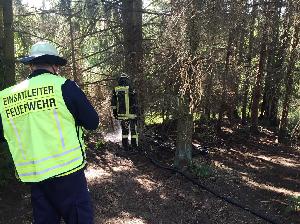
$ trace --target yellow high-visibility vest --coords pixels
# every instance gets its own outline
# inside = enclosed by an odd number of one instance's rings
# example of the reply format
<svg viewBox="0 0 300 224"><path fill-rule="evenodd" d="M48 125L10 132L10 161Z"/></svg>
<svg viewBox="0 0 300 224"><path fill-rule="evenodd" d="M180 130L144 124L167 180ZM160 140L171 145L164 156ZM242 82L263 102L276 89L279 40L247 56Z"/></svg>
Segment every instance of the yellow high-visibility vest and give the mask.
<svg viewBox="0 0 300 224"><path fill-rule="evenodd" d="M117 108L118 119L123 120L132 119L136 118L136 115L131 113L130 112L129 92L129 86L116 86L114 89L116 93L117 96L119 92L123 92L124 97L125 98L121 100L124 100L125 104L125 113L121 113L119 110L120 104L118 97L117 98L117 103L116 110Z"/></svg>
<svg viewBox="0 0 300 224"><path fill-rule="evenodd" d="M52 177L64 175L77 171L85 166L85 146L82 137L82 132L81 128L75 126L75 121L72 115L67 108L64 101L61 88L66 79L62 77L46 73L26 80L16 85L6 89L0 92L0 110L3 126L4 136L8 143L11 154L19 177L22 182L38 182Z"/></svg>

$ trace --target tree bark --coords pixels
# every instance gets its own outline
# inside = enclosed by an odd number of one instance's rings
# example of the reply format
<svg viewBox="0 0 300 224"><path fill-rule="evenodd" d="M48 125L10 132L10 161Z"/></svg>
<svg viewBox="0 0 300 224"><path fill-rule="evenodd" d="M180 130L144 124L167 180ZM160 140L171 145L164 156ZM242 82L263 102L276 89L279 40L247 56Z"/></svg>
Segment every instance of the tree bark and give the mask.
<svg viewBox="0 0 300 224"><path fill-rule="evenodd" d="M4 28L3 11L3 0L0 0L0 90L4 89Z"/></svg>
<svg viewBox="0 0 300 224"><path fill-rule="evenodd" d="M143 68L142 64L143 60L143 51L142 42L143 38L142 33L142 0L123 0L122 5L123 29L124 43L124 47L125 61L124 70L130 77L135 78L139 81L142 79Z"/></svg>
<svg viewBox="0 0 300 224"><path fill-rule="evenodd" d="M279 141L284 143L287 139L287 135L288 117L291 100L292 92L293 94L294 77L293 73L295 68L295 65L297 57L297 47L299 43L299 37L300 23L298 23L295 27L292 44L290 58L285 78L285 92L284 96L282 112L280 126L279 137Z"/></svg>
<svg viewBox="0 0 300 224"><path fill-rule="evenodd" d="M3 89L14 84L15 84L15 65L14 48L14 44L13 21L13 15L12 0L7 0L3 1L1 3L0 1L1 6L2 6L0 10L0 33L4 33L0 35L0 57L1 63L0 61L1 66L0 70L2 77L1 89Z"/></svg>
<svg viewBox="0 0 300 224"><path fill-rule="evenodd" d="M282 0L276 0L276 2L270 7L274 13L270 17L270 33L269 35L272 39L268 45L267 49L267 65L265 81L265 86L264 90L262 106L261 111L261 117L266 121L268 121L269 125L273 126L277 126L278 122L277 121L278 105L280 89L279 87L281 83L282 77L283 71L282 73L283 59L284 55L282 54L279 55L279 37L280 21L280 17L282 5Z"/></svg>
<svg viewBox="0 0 300 224"><path fill-rule="evenodd" d="M186 31L188 44L189 44L188 54L191 61L187 69L188 80L180 80L183 81L188 82L188 86L184 90L183 92L179 94L178 99L177 126L176 151L174 164L176 168L183 169L191 162L192 156L192 139L194 130L193 121L193 109L191 100L192 92L194 91L193 86L195 79L196 74L193 68L194 68L196 61L195 59L200 40L198 27L199 17L200 10L202 6L202 1L193 0L190 5L186 10L188 10L186 19L187 27Z"/></svg>
<svg viewBox="0 0 300 224"><path fill-rule="evenodd" d="M228 37L226 54L225 61L225 68L223 73L222 74L222 91L221 102L219 106L219 114L217 127L220 131L224 114L227 109L227 112L229 108L227 104L227 97L228 85L227 83L228 75L230 67L230 61L232 57L232 53L233 51L232 47L234 39L233 32L234 34L234 30L230 30Z"/></svg>
<svg viewBox="0 0 300 224"><path fill-rule="evenodd" d="M250 79L252 72L252 64L253 50L254 36L255 26L255 22L257 15L257 6L256 1L253 1L253 6L251 14L251 19L249 37L249 43L247 56L246 61L246 75L243 86L243 90L242 107L242 123L245 124L247 120L247 111L248 99L250 83Z"/></svg>
<svg viewBox="0 0 300 224"><path fill-rule="evenodd" d="M143 26L142 16L142 12L143 0L122 0L122 12L123 26L124 48L124 56L125 60L124 65L124 70L131 78L135 86L137 90L137 94L139 99L139 104L140 112L143 116L144 91L145 90L143 85L144 81L143 72L143 48L142 44L143 40L142 24Z"/></svg>
<svg viewBox="0 0 300 224"><path fill-rule="evenodd" d="M77 71L76 58L75 44L74 35L74 31L72 17L72 11L71 0L68 0L67 5L68 3L68 9L67 7L68 12L67 19L69 26L70 39L71 47L71 51L72 69L72 75L74 79L75 82L80 86L81 86L81 80L78 75Z"/></svg>
<svg viewBox="0 0 300 224"><path fill-rule="evenodd" d="M208 74L205 81L206 83L205 92L205 96L204 111L205 119L210 119L211 115L212 96L213 90L213 82L214 74L211 73L214 71L210 70L212 71L208 73Z"/></svg>
<svg viewBox="0 0 300 224"><path fill-rule="evenodd" d="M142 42L143 44L143 36L142 27L143 23L142 18L142 8L143 0L122 0L122 21L124 44L124 71L129 75L132 82L137 92L138 103L139 113L140 115L138 120L140 133L140 139L144 138L143 137L144 121L145 120L144 113L145 102L146 98L145 91L147 89L145 85L145 79L143 75L143 56L144 52Z"/></svg>
<svg viewBox="0 0 300 224"><path fill-rule="evenodd" d="M262 80L263 82L264 71L266 56L266 43L267 37L266 24L263 29L262 34L260 50L260 56L258 68L255 85L253 89L252 97L251 114L251 131L255 133L256 132L258 132L258 116L259 104L261 96Z"/></svg>
<svg viewBox="0 0 300 224"><path fill-rule="evenodd" d="M188 166L192 159L192 147L193 125L193 117L191 113L189 111L189 102L187 102L185 97L183 97L179 99L178 110L179 114L180 114L177 121L177 129L176 144L176 148L174 166L182 170Z"/></svg>

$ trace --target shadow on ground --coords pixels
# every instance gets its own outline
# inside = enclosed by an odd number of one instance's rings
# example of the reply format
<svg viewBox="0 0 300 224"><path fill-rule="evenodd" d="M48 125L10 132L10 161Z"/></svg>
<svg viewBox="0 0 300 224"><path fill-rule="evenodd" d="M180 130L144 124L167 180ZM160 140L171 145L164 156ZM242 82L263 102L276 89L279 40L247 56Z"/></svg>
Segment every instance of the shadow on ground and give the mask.
<svg viewBox="0 0 300 224"><path fill-rule="evenodd" d="M253 224L268 223L261 219L216 197L174 172L163 170L155 166L140 153L132 153L124 152L117 143L99 141L100 136L95 135L89 138L89 148L87 152L88 164L86 171L89 187L94 205L95 219L95 224L108 223L112 224L123 223L184 224L188 223L215 224L231 224L242 223ZM204 178L197 178L201 183L221 196L229 198L281 224L300 223L299 214L285 211L289 206L289 196L299 195L299 160L300 152L293 148L277 144L273 134L268 132L257 136L253 136L226 128L219 136L212 132L207 135L195 135L194 141L209 149L209 154L205 157L201 156L195 148L194 155L194 160L200 163L204 162L211 165L214 173ZM31 223L30 195L28 186L14 182L0 189L0 224L24 224ZM167 165L173 161L174 149L173 139L156 133L147 137L151 147L145 148ZM202 133L199 128L197 133Z"/></svg>

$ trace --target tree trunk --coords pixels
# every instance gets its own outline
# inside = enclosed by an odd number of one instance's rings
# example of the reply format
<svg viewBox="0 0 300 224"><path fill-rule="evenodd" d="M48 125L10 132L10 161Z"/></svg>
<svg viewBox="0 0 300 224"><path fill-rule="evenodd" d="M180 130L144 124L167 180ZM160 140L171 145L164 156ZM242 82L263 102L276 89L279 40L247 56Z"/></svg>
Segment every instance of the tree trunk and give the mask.
<svg viewBox="0 0 300 224"><path fill-rule="evenodd" d="M270 7L274 13L270 17L270 30L271 30L269 35L272 39L267 48L267 65L265 81L265 86L264 90L262 106L261 111L261 117L266 121L268 121L269 125L274 126L278 126L277 121L278 105L280 89L279 87L281 83L282 77L282 70L283 62L282 58L285 56L283 54L279 55L279 38L280 20L280 16L282 5L282 0L276 0L276 3Z"/></svg>
<svg viewBox="0 0 300 224"><path fill-rule="evenodd" d="M142 0L123 0L122 5L123 28L124 44L125 63L124 67L124 71L134 79L135 77L137 82L141 82L142 80L143 68L142 64L143 60L143 54L142 39L143 41L142 32Z"/></svg>
<svg viewBox="0 0 300 224"><path fill-rule="evenodd" d="M142 44L143 40L142 24L143 26L142 15L142 8L143 0L122 0L122 22L124 42L124 70L130 77L137 92L138 104L140 116L139 121L140 138L143 139L144 119L145 121L144 112L144 107L146 97L145 92L146 88L145 83L145 79L143 75L143 48Z"/></svg>
<svg viewBox="0 0 300 224"><path fill-rule="evenodd" d="M189 111L189 102L186 101L186 98L183 97L179 99L178 110L180 114L177 121L177 129L176 148L174 166L178 168L179 169L183 169L187 167L191 161L192 157L192 147L193 125L193 117L191 113Z"/></svg>
<svg viewBox="0 0 300 224"><path fill-rule="evenodd" d="M12 0L0 0L0 90L6 88L15 84L15 66L14 49L14 45L13 22L13 15ZM1 149L0 158L2 169L2 171L4 167L4 173L9 174L4 176L0 174L1 179L9 177L9 178L13 178L12 166L13 168L13 162L9 152L8 147L4 147L3 142Z"/></svg>
<svg viewBox="0 0 300 224"><path fill-rule="evenodd" d="M298 23L295 27L292 45L289 63L288 66L285 78L285 92L284 96L282 112L280 126L279 137L279 141L281 142L285 142L287 137L287 133L288 117L291 100L291 98L293 90L294 81L293 72L294 72L297 55L297 47L299 43L299 37L300 23Z"/></svg>
<svg viewBox="0 0 300 224"><path fill-rule="evenodd" d="M144 94L145 90L144 86L143 67L143 48L142 43L143 39L142 24L142 12L143 0L123 0L122 3L123 32L124 40L124 55L125 61L124 66L124 70L131 78L134 84L137 89L137 93L139 100L139 104L140 112L143 116L144 100Z"/></svg>
<svg viewBox="0 0 300 224"><path fill-rule="evenodd" d="M73 17L72 12L72 5L71 0L68 0L67 3L67 10L68 12L67 19L69 27L70 38L71 50L71 57L72 63L71 61L72 67L72 75L75 82L80 86L81 86L81 81L82 81L79 77L77 72L76 57L75 47L74 32L72 17Z"/></svg>
<svg viewBox="0 0 300 224"><path fill-rule="evenodd" d="M256 1L253 1L253 6L251 14L251 19L249 37L249 44L246 62L246 75L243 86L243 90L242 107L242 123L245 124L248 116L247 115L248 96L249 94L250 80L252 68L253 47L254 40L255 22L257 15L257 6Z"/></svg>
<svg viewBox="0 0 300 224"><path fill-rule="evenodd" d="M4 28L3 11L3 0L0 0L0 90L4 89Z"/></svg>
<svg viewBox="0 0 300 224"><path fill-rule="evenodd" d="M222 74L222 91L221 102L219 106L219 115L217 127L220 131L221 129L221 127L223 118L225 111L226 109L228 113L227 97L228 86L227 83L228 75L230 67L230 62L232 55L232 50L233 52L232 46L234 38L233 33L234 35L234 31L232 30L230 30L228 38L226 55L225 60L225 68L223 73Z"/></svg>
<svg viewBox="0 0 300 224"><path fill-rule="evenodd" d="M251 115L251 131L255 133L256 132L258 132L258 116L259 104L261 96L261 87L264 74L265 61L266 57L266 38L267 40L266 25L263 30L260 49L260 56L258 70L256 78L255 87L254 85L252 96Z"/></svg>
<svg viewBox="0 0 300 224"><path fill-rule="evenodd" d="M189 50L188 54L192 62L190 62L187 72L188 75L187 80L180 80L183 81L187 81L188 85L183 92L179 94L178 103L177 126L177 131L176 148L175 159L174 164L176 168L182 169L191 162L192 156L192 139L194 130L193 121L193 107L191 101L191 95L194 90L195 77L196 75L194 70L196 54L200 41L199 36L199 32L197 24L199 21L199 16L200 10L202 6L202 1L193 0L187 10L188 10L186 21L187 21L187 27L186 32L187 36L187 40L189 44Z"/></svg>
<svg viewBox="0 0 300 224"><path fill-rule="evenodd" d="M13 15L12 0L6 0L4 1L2 0L0 7L0 60L0 66L1 66L0 70L2 78L1 86L0 88L3 89L14 84L15 84L15 67L14 48L14 44L13 21Z"/></svg>
<svg viewBox="0 0 300 224"><path fill-rule="evenodd" d="M208 73L207 78L205 81L206 83L205 94L204 113L205 119L210 119L211 115L212 96L213 90L213 77L214 79L213 71L212 71Z"/></svg>

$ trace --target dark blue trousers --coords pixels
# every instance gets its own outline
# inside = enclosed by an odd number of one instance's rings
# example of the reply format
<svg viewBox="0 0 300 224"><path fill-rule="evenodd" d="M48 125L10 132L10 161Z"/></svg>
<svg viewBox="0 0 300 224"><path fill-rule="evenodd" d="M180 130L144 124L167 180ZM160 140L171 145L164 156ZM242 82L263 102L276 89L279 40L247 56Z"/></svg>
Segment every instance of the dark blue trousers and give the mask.
<svg viewBox="0 0 300 224"><path fill-rule="evenodd" d="M83 169L66 176L48 179L38 183L33 183L31 186L31 199L32 203L34 224L59 224L62 218L66 224L93 224L93 213L92 206Z"/></svg>

